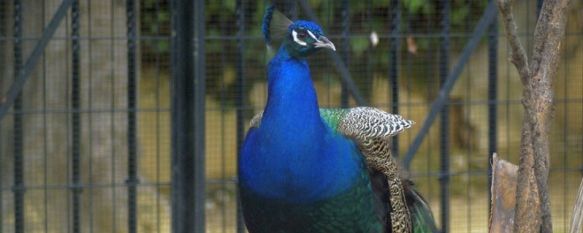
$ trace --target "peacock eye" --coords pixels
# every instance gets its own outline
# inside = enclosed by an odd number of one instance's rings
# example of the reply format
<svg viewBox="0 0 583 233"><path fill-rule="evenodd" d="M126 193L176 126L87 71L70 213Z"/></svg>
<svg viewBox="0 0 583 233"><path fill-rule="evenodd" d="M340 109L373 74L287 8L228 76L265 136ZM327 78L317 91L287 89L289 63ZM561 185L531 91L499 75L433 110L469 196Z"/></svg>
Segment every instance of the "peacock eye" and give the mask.
<svg viewBox="0 0 583 233"><path fill-rule="evenodd" d="M299 31L293 30L291 35L295 43L296 43L302 46L307 46L307 44L304 40L307 36L306 32L302 30L303 31Z"/></svg>
<svg viewBox="0 0 583 233"><path fill-rule="evenodd" d="M306 32L305 31L302 31L298 32L298 38L303 39L304 39L308 36Z"/></svg>

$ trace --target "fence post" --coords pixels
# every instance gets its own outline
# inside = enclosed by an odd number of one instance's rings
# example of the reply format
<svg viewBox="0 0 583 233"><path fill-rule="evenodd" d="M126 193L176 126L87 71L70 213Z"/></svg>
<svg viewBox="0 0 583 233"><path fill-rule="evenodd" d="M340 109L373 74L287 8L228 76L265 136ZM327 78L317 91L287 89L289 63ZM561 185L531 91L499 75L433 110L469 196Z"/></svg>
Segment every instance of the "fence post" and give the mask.
<svg viewBox="0 0 583 233"><path fill-rule="evenodd" d="M24 167L23 154L23 143L24 137L23 132L22 107L22 95L20 92L14 101L13 129L14 157L13 165L14 173L13 183L14 203L14 215L15 233L21 233L25 232L24 227L24 194L25 190L24 185L24 176L23 171ZM15 80L18 80L18 75L21 71L22 67L22 4L20 0L14 0L14 14L13 35L14 45L13 49L14 63L14 68Z"/></svg>
<svg viewBox="0 0 583 233"><path fill-rule="evenodd" d="M75 233L81 232L81 179L80 170L81 148L81 119L79 110L81 106L81 90L80 67L80 50L79 31L80 27L79 12L79 0L73 0L71 7L71 16L72 20L71 25L71 31L72 39L71 43L72 49L72 77L72 90L71 101L73 113L71 114L72 124L71 130L72 132L72 155L71 159L72 173L72 184L70 187L72 194L72 231Z"/></svg>
<svg viewBox="0 0 583 233"><path fill-rule="evenodd" d="M349 4L348 0L342 0L342 20L341 24L342 30L342 47L341 56L344 63L348 66L350 64L349 60L350 42L349 32L350 28L350 17ZM341 96L340 105L344 108L348 107L349 99L349 95L348 88L344 82L341 82Z"/></svg>
<svg viewBox="0 0 583 233"><path fill-rule="evenodd" d="M204 0L172 0L171 4L172 20L172 48L171 52L172 72L172 106L171 110L172 120L172 231L176 233L205 232L205 175L204 170L205 102L205 54L204 47L205 31Z"/></svg>
<svg viewBox="0 0 583 233"><path fill-rule="evenodd" d="M449 185L450 181L449 170L449 154L450 150L449 145L450 141L449 140L449 99L446 95L444 105L441 111L440 122L440 174L439 178L440 184L440 202L441 206L440 211L442 232L449 232ZM450 0L440 0L442 20L440 22L442 29L439 64L440 86L443 87L449 74L449 59L450 37Z"/></svg>
<svg viewBox="0 0 583 233"><path fill-rule="evenodd" d="M205 11L205 0L195 0L194 13L194 19L195 23L194 28L194 75L194 128L195 132L194 143L194 169L195 175L194 179L195 193L195 216L194 220L195 228L195 232L201 233L205 233L205 204L206 188L205 184L206 180L205 173L205 108L205 96L206 92L205 87L206 72L205 67L205 18L204 9ZM193 141L186 141L187 144ZM190 92L191 88L186 91ZM190 221L190 219L185 220Z"/></svg>
<svg viewBox="0 0 583 233"><path fill-rule="evenodd" d="M399 114L399 89L398 75L399 60L400 36L400 23L401 19L400 6L400 0L391 0L389 10L390 21L389 56L389 80L391 88L391 113L395 114ZM392 138L391 154L395 157L398 157L399 151L399 146L398 135Z"/></svg>
<svg viewBox="0 0 583 233"><path fill-rule="evenodd" d="M127 44L128 74L127 98L128 110L127 120L128 160L128 176L126 183L128 190L128 232L133 233L137 232L137 220L136 189L139 182L137 172L137 119L136 114L137 106L137 102L136 51L136 39L137 34L135 0L127 0L126 3Z"/></svg>
<svg viewBox="0 0 583 233"><path fill-rule="evenodd" d="M245 31L245 12L244 8L245 4L245 0L237 0L236 4L237 24L238 28L237 41L238 52L237 57L237 86L236 111L236 118L237 150L237 161L240 157L239 154L245 134L245 128L247 124L245 122L245 114L247 109L245 109L245 90L246 86L244 74L245 61L244 57L245 43L244 37ZM239 195L237 191L237 201L236 205L237 210L236 223L236 233L245 233L245 227L242 212L242 208ZM240 164L238 160L236 164Z"/></svg>
<svg viewBox="0 0 583 233"><path fill-rule="evenodd" d="M491 204L492 194L490 188L492 184L492 173L493 155L497 150L497 90L498 86L497 81L497 61L498 36L497 13L495 18L491 24L488 39L488 139L488 198L489 212L491 209ZM491 3L493 0L489 0Z"/></svg>
<svg viewBox="0 0 583 233"><path fill-rule="evenodd" d="M297 1L295 0L284 0L282 1L281 2L281 9L286 16L290 18L288 19L294 20L298 19L298 14Z"/></svg>

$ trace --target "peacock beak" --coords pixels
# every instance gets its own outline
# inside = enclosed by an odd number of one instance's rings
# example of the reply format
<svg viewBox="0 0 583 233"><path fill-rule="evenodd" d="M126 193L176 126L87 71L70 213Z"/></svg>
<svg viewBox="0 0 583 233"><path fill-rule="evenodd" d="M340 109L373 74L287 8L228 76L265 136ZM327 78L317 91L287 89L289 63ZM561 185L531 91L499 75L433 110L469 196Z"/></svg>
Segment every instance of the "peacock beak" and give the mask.
<svg viewBox="0 0 583 233"><path fill-rule="evenodd" d="M334 45L329 39L324 36L320 36L316 42L314 44L316 48L328 48L334 51L336 51L336 49Z"/></svg>

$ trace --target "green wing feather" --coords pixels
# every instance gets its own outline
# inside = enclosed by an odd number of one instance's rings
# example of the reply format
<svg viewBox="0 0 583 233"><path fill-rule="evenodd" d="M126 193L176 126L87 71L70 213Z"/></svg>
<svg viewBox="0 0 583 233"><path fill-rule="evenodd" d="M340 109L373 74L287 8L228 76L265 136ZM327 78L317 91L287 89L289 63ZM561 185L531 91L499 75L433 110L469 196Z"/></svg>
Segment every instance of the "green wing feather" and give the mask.
<svg viewBox="0 0 583 233"><path fill-rule="evenodd" d="M411 185L408 185L406 193L407 202L411 215L414 233L435 233L439 232L434 219L433 215L427 202Z"/></svg>
<svg viewBox="0 0 583 233"><path fill-rule="evenodd" d="M327 125L337 133L339 123L346 115L350 110L349 109L329 108L321 108L320 111L320 115L321 117Z"/></svg>
<svg viewBox="0 0 583 233"><path fill-rule="evenodd" d="M352 233L356 232L371 233L381 233L385 232L383 223L376 208L378 204L371 191L370 182L366 170L363 170L361 176L353 186L345 191L337 195L315 203L305 204L298 204L281 202L277 200L267 199L259 197L242 187L241 190L241 198L245 200L242 204L245 211L245 219L249 232L258 233L303 233L307 232L314 233Z"/></svg>

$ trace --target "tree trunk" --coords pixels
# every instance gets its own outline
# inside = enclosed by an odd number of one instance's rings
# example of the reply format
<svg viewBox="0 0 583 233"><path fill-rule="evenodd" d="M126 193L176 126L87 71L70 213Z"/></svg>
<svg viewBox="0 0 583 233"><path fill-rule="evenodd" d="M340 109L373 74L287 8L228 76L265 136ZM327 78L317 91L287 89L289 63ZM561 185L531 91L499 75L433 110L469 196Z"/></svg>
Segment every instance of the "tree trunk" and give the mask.
<svg viewBox="0 0 583 233"><path fill-rule="evenodd" d="M498 0L498 4L512 53L511 60L519 72L524 89L522 102L525 110L521 139L521 148L518 175L516 213L514 228L515 232L552 232L552 226L548 185L549 165L549 139L548 135L551 122L553 98L552 81L556 73L561 50L561 42L564 37L568 0L545 0L542 7L535 29L533 55L530 65L525 51L517 36L516 24L513 17L511 0Z"/></svg>

